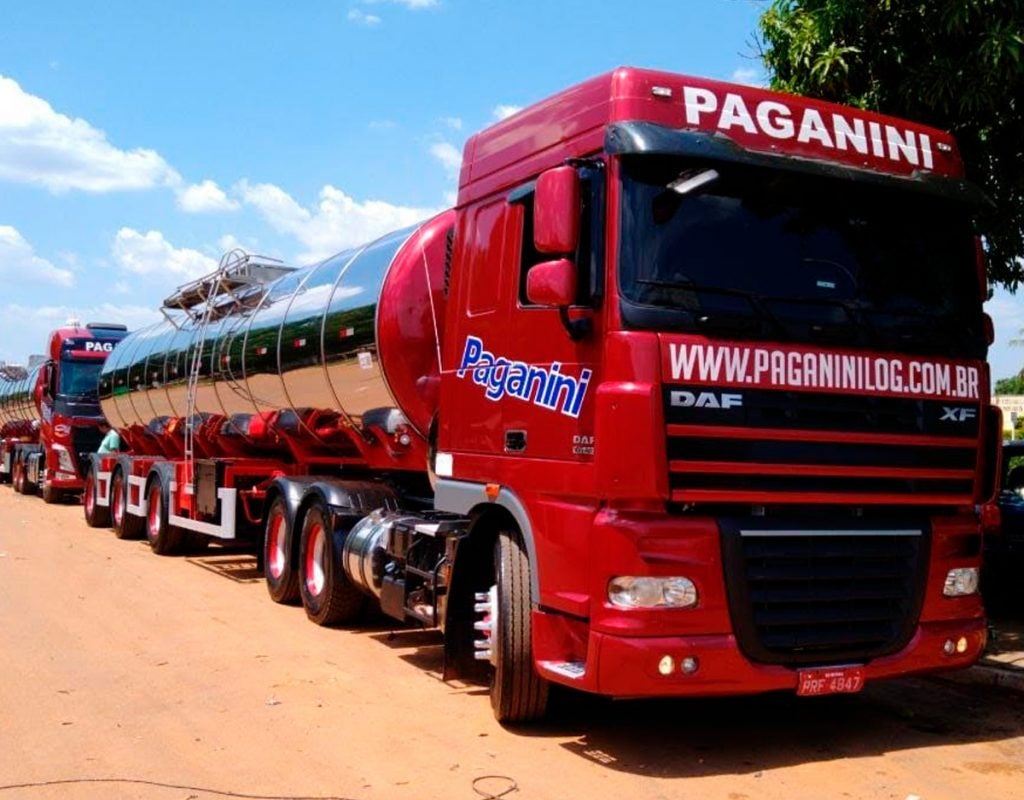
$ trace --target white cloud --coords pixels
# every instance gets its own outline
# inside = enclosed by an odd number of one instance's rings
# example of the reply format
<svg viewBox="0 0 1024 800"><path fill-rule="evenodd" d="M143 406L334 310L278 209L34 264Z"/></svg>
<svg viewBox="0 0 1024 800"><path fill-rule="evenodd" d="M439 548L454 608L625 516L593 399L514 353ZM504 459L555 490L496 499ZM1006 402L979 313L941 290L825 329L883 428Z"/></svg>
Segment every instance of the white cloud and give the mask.
<svg viewBox="0 0 1024 800"><path fill-rule="evenodd" d="M71 270L58 268L49 261L35 254L33 246L12 226L0 225L0 280L13 283L27 282L48 284L70 288L75 282L75 275Z"/></svg>
<svg viewBox="0 0 1024 800"><path fill-rule="evenodd" d="M103 132L82 119L69 117L54 110L45 100L24 91L16 81L0 75L0 180L40 185L55 193L77 190L92 192L147 189L159 186L177 186L182 179L159 154L149 149L122 150L111 144Z"/></svg>
<svg viewBox="0 0 1024 800"><path fill-rule="evenodd" d="M25 363L29 354L41 352L50 331L65 324L71 318L79 319L84 323L95 322L122 323L132 330L151 324L161 319L157 308L131 304L119 305L112 303L93 303L81 305L55 305L45 306L12 304L0 305L0 318L17 321L17 325L10 328L0 340L0 359L12 363Z"/></svg>
<svg viewBox="0 0 1024 800"><path fill-rule="evenodd" d="M457 177L461 168L462 159L460 151L453 145L448 142L438 142L431 145L430 150L431 155L440 162L450 176Z"/></svg>
<svg viewBox="0 0 1024 800"><path fill-rule="evenodd" d="M522 106L506 104L498 104L492 111L494 118L500 121L506 119L522 110Z"/></svg>
<svg viewBox="0 0 1024 800"><path fill-rule="evenodd" d="M396 128L397 124L391 120L384 119L382 120L371 120L368 124L368 128L372 130L390 130Z"/></svg>
<svg viewBox="0 0 1024 800"><path fill-rule="evenodd" d="M369 14L359 9L351 9L347 15L347 19L351 22L368 27L373 27L379 25L382 21L381 17L373 14Z"/></svg>
<svg viewBox="0 0 1024 800"><path fill-rule="evenodd" d="M419 10L436 7L440 5L439 0L362 0L367 4L375 4L385 2L400 5L411 10Z"/></svg>
<svg viewBox="0 0 1024 800"><path fill-rule="evenodd" d="M216 182L208 179L200 183L187 186L178 193L177 201L180 208L189 213L211 213L231 211L239 209L239 204L229 198Z"/></svg>
<svg viewBox="0 0 1024 800"><path fill-rule="evenodd" d="M758 69L749 67L738 67L733 72L730 77L731 82L751 86L763 86L763 77L761 73Z"/></svg>
<svg viewBox="0 0 1024 800"><path fill-rule="evenodd" d="M461 131L463 127L463 120L459 117L442 117L441 122L446 126L455 131Z"/></svg>
<svg viewBox="0 0 1024 800"><path fill-rule="evenodd" d="M334 186L327 185L321 190L317 206L311 210L302 206L284 190L273 184L253 184L243 181L236 185L235 190L245 204L252 206L277 231L294 237L306 250L298 255L298 261L305 263L322 259L341 250L368 242L388 232L414 224L437 213L442 209L399 206L378 200L358 201Z"/></svg>
<svg viewBox="0 0 1024 800"><path fill-rule="evenodd" d="M112 254L116 263L125 270L138 275L161 274L169 273L184 278L193 278L213 271L217 266L218 261L196 250L187 248L175 248L159 231L151 230L143 234L131 228L123 227L117 232L112 247Z"/></svg>

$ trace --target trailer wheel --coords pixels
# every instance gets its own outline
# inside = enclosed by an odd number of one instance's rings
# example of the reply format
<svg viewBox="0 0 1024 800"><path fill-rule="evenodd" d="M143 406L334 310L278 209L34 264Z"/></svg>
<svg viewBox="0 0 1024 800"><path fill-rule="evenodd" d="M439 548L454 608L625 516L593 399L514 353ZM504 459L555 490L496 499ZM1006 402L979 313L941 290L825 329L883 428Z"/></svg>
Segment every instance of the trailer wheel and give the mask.
<svg viewBox="0 0 1024 800"><path fill-rule="evenodd" d="M494 669L491 687L491 702L495 717L500 722L525 722L539 720L546 714L549 685L536 671L533 659L531 629L530 564L519 535L513 531L500 531L495 546L495 590L490 594L494 598L491 625L491 646Z"/></svg>
<svg viewBox="0 0 1024 800"><path fill-rule="evenodd" d="M168 488L159 475L154 475L147 485L147 513L145 521L145 532L146 538L153 552L159 555L176 555L182 550L183 531L168 523L169 493Z"/></svg>
<svg viewBox="0 0 1024 800"><path fill-rule="evenodd" d="M83 502L85 521L89 527L98 528L104 528L110 526L110 508L99 506L97 501L98 495L98 482L94 468L89 468L86 473L84 481Z"/></svg>
<svg viewBox="0 0 1024 800"><path fill-rule="evenodd" d="M127 512L127 488L123 470L117 467L112 474L110 492L111 516L113 529L118 539L137 539L142 535L145 521Z"/></svg>
<svg viewBox="0 0 1024 800"><path fill-rule="evenodd" d="M268 512L263 542L262 560L267 588L271 598L275 603L291 604L299 599L299 578L298 571L291 556L293 535L292 528L288 520L286 503L283 497L277 497L272 503Z"/></svg>
<svg viewBox="0 0 1024 800"><path fill-rule="evenodd" d="M304 520L300 542L299 588L303 605L310 620L323 626L353 621L360 615L366 604L366 596L348 580L342 569L335 545L335 534L329 513L321 502L317 501L309 509Z"/></svg>

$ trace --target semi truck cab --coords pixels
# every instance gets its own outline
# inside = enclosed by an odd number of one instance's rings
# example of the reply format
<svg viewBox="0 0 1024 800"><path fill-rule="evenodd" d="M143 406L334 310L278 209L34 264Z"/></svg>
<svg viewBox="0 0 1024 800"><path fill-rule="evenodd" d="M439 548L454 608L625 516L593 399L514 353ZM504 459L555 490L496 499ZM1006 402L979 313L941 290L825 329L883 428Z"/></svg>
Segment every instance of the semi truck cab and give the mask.
<svg viewBox="0 0 1024 800"><path fill-rule="evenodd" d="M441 385L435 506L474 516L500 505L521 529L531 568L533 657L543 678L610 695L718 694L788 688L806 694L856 690L873 678L970 664L985 646L985 627L977 583L981 538L976 506L991 497L1000 425L989 403L986 352L993 330L981 307L988 289L970 215L985 198L963 179L955 142L947 135L912 123L770 92L643 70L621 69L557 95L468 140L461 176Z"/></svg>
<svg viewBox="0 0 1024 800"><path fill-rule="evenodd" d="M56 330L51 334L47 352L48 358L40 368L33 391L33 399L39 411L39 440L36 445L22 445L23 486L27 489L38 487L45 502L58 502L63 496L82 492L84 469L88 456L98 448L106 429L106 423L99 405L98 392L99 376L104 362L118 341L128 333L125 325L90 322L84 326L76 324Z"/></svg>

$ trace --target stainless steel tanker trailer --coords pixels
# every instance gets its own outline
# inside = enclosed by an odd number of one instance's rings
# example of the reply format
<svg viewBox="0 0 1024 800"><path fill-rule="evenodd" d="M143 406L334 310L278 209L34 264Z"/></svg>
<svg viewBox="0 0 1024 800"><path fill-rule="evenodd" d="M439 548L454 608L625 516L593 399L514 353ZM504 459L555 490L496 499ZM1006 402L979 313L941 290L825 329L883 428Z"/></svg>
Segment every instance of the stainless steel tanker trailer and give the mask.
<svg viewBox="0 0 1024 800"><path fill-rule="evenodd" d="M30 368L14 365L8 365L0 369L0 483L10 483L15 476L16 458L25 446L38 446L39 430L39 410L33 399L33 390L38 379L39 365Z"/></svg>
<svg viewBox="0 0 1024 800"><path fill-rule="evenodd" d="M471 522L462 512L435 510L430 470L436 426L440 356L438 334L446 306L454 212L450 212L300 270L238 252L226 256L217 272L181 287L163 302L164 321L127 335L108 357L100 377L99 394L104 416L122 435L123 453L93 455L86 478L84 513L91 527L111 526L120 539L145 535L156 554L169 555L211 540L247 542L257 550L272 600L286 604L300 599L309 618L320 625L352 620L371 602L393 617L459 631L450 637L447 674L476 674L498 655L490 647L491 606L496 600L492 539L486 553L467 548L465 577L454 579L455 553ZM535 686L526 699L507 678L497 706L501 718L525 718L540 698ZM517 598L516 620L528 613L529 595ZM530 667L530 685L543 686Z"/></svg>

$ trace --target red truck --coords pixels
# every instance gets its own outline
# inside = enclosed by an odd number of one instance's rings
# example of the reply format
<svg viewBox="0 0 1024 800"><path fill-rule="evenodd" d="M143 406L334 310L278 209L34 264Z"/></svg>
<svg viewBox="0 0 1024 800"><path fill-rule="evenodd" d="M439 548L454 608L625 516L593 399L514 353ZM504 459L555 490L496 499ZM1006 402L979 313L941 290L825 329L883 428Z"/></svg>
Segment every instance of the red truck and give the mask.
<svg viewBox="0 0 1024 800"><path fill-rule="evenodd" d="M127 331L124 325L91 323L83 327L76 322L50 333L46 357L30 369L8 368L0 374L0 481L13 483L15 490L23 494L41 492L44 502L53 503L83 490L82 467L86 456L96 450L102 440L106 426L99 407L97 387L103 362Z"/></svg>
<svg viewBox="0 0 1024 800"><path fill-rule="evenodd" d="M300 601L316 624L350 622L372 603L394 618L443 629L446 675L488 673L494 712L501 721L534 720L544 713L551 683L614 697L736 694L782 689L805 695L858 691L867 680L968 666L985 647L985 622L977 585L981 540L978 506L991 498L1001 424L989 401L985 264L969 220L985 197L965 181L955 142L944 132L876 114L747 87L624 67L559 93L468 139L454 210L301 270L235 254L215 274L180 288L163 305L169 321L126 337L107 361L99 385L103 411L130 446L125 454L93 457L85 508L91 525L111 521L121 537L145 533L156 553L175 553L194 538L251 541L258 550L273 601Z"/></svg>

